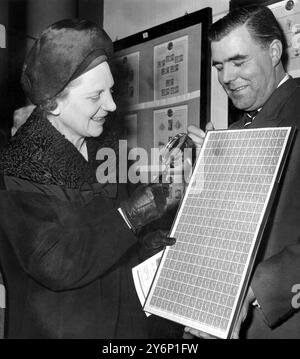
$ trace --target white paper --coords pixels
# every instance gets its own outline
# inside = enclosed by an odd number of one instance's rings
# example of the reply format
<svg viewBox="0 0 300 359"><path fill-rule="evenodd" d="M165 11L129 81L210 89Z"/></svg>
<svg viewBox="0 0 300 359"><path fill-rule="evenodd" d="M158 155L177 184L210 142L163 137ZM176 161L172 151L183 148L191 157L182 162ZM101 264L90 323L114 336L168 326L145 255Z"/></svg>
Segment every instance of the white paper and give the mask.
<svg viewBox="0 0 300 359"><path fill-rule="evenodd" d="M142 306L144 305L147 296L149 291L157 269L160 262L163 251L162 251L149 258L132 269L133 278L138 297ZM152 314L145 312L146 315L149 316Z"/></svg>

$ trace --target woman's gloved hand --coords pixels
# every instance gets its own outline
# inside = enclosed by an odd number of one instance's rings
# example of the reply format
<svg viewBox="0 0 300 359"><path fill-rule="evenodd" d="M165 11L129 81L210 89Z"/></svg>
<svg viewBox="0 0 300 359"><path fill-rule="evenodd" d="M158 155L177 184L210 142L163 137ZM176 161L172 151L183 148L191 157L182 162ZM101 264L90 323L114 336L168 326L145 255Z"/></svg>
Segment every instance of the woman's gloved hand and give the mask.
<svg viewBox="0 0 300 359"><path fill-rule="evenodd" d="M143 185L139 186L126 201L121 202L120 208L126 220L136 234L138 234L144 226L157 219L163 216L163 215L167 210L167 198L169 195L169 184L155 183L156 184Z"/></svg>
<svg viewBox="0 0 300 359"><path fill-rule="evenodd" d="M154 255L165 248L165 246L170 246L175 244L176 243L176 239L168 236L169 231L163 230L157 230L153 232L148 232L140 236L139 237L139 242L140 242L142 246L140 256L142 260L144 260Z"/></svg>
<svg viewBox="0 0 300 359"><path fill-rule="evenodd" d="M176 239L172 237L169 237L168 234L170 232L163 230L158 230L156 231L147 233L139 239L142 244L146 249L153 250L157 250L157 251L161 250L166 246L174 245L176 241Z"/></svg>

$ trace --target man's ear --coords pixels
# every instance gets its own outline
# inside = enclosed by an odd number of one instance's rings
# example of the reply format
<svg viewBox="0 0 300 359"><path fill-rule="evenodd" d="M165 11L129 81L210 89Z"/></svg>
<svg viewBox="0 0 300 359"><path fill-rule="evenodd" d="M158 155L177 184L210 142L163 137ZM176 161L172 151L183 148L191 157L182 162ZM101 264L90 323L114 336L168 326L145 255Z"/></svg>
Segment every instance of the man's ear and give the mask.
<svg viewBox="0 0 300 359"><path fill-rule="evenodd" d="M280 40L276 39L272 41L269 48L271 58L273 66L274 67L276 67L281 60L283 49L282 43Z"/></svg>

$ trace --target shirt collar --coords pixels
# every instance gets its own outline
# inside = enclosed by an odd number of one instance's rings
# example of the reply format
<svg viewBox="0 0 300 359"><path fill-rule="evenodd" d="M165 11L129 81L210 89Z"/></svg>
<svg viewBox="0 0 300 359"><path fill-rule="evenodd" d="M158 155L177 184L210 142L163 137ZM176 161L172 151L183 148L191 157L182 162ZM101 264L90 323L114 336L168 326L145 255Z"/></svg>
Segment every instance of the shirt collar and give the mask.
<svg viewBox="0 0 300 359"><path fill-rule="evenodd" d="M278 88L287 81L290 77L288 73L286 73L284 77L279 83L277 87ZM258 111L259 112L260 112L262 108L262 107L256 110Z"/></svg>
<svg viewBox="0 0 300 359"><path fill-rule="evenodd" d="M284 77L280 82L277 87L278 88L279 87L288 80L290 76L288 76L290 75L286 73Z"/></svg>

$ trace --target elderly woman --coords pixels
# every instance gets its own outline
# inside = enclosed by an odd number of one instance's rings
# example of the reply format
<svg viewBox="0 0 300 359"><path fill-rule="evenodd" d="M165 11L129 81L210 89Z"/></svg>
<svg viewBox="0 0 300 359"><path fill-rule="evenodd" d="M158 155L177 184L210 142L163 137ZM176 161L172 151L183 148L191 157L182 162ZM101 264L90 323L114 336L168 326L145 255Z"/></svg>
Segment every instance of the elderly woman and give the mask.
<svg viewBox="0 0 300 359"><path fill-rule="evenodd" d="M116 192L116 185L96 183L96 154L99 144L97 137L101 135L107 114L117 109L110 92L114 83L108 62L112 52L112 42L104 31L89 21L63 20L47 28L36 42L25 60L21 81L26 94L33 104L37 106L27 121L18 131L0 157L0 258L7 291L8 303L6 338L149 338L146 317L138 301L132 280L131 268L138 263L137 253L141 246L155 249L175 242L161 231L139 235L145 226L165 214L168 188L159 184L138 187L131 197L121 201Z"/></svg>

